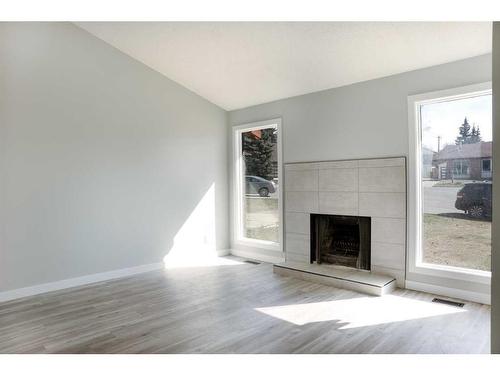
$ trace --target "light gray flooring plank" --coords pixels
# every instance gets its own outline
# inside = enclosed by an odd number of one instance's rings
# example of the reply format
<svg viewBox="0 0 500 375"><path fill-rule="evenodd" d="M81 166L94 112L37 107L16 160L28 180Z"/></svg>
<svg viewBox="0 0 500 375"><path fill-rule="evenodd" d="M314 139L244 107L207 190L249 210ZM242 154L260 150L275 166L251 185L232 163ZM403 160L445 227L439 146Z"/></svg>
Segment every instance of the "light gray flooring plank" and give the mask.
<svg viewBox="0 0 500 375"><path fill-rule="evenodd" d="M462 311L442 312L430 302L434 296L424 293L398 289L393 294L397 299L396 304L387 299L387 309L400 308L406 304L419 303L430 313L405 319L404 312L390 314L394 319L371 320L369 314L375 298L358 293L273 274L271 264L242 264L163 270L7 302L0 304L0 353L489 353L490 321L490 306L467 302ZM355 303L361 314L354 310L352 320L340 311ZM256 309L268 308L267 313Z"/></svg>

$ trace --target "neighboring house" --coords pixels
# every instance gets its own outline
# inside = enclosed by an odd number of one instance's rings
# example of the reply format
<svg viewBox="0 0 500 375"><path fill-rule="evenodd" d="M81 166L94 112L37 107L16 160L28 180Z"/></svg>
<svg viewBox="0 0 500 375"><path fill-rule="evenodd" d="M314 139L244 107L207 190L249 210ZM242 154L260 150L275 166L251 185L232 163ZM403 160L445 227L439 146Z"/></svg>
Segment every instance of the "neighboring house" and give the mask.
<svg viewBox="0 0 500 375"><path fill-rule="evenodd" d="M492 142L480 142L471 144L451 145L445 146L442 150L434 155L433 160L433 173L432 177L436 179L458 179L481 180L488 180L492 178Z"/></svg>

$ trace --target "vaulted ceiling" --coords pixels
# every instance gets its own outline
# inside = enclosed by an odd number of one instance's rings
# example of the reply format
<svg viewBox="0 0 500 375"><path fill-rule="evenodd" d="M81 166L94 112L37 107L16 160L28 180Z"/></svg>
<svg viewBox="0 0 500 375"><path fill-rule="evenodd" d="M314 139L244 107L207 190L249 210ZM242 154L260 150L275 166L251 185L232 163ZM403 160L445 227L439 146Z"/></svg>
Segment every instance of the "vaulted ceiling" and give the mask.
<svg viewBox="0 0 500 375"><path fill-rule="evenodd" d="M267 23L257 22L207 22L119 22L91 22L77 25L131 56L226 110L231 110L284 98L341 86L479 55L491 52L491 22L400 23L378 22L271 22Z"/></svg>

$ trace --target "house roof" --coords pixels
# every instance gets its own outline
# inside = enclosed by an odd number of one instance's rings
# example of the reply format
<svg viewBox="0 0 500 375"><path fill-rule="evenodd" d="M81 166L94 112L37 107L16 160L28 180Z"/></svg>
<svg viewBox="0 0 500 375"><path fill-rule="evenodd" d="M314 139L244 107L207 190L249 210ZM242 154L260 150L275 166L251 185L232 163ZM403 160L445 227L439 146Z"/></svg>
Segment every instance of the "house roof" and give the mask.
<svg viewBox="0 0 500 375"><path fill-rule="evenodd" d="M434 160L462 159L475 158L484 158L492 156L492 141L488 142L482 142L471 144L453 145L449 145L445 146L442 150L434 155Z"/></svg>

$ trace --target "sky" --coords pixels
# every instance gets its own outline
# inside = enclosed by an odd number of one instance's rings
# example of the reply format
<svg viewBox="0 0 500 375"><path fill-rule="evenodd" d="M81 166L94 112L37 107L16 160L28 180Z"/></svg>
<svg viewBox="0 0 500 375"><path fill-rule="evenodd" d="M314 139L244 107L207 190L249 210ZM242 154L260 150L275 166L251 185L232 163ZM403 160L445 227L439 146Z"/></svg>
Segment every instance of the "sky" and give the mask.
<svg viewBox="0 0 500 375"><path fill-rule="evenodd" d="M422 145L437 152L438 144L437 137L441 135L441 149L447 144L455 144L455 139L458 135L459 128L463 123L466 116L471 127L475 124L480 127L481 135L483 141L492 141L492 96L489 94L470 98L432 104L428 104L421 107L422 131Z"/></svg>

